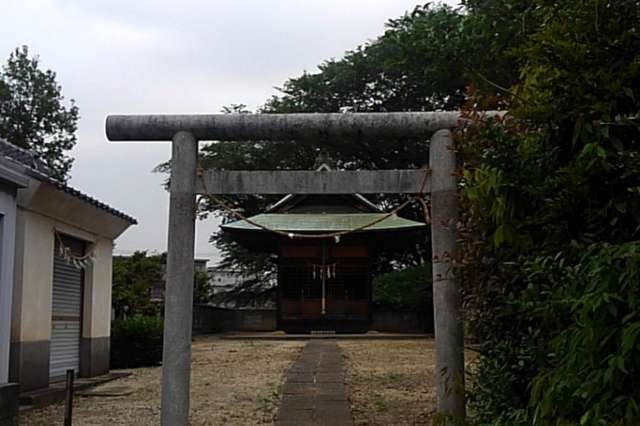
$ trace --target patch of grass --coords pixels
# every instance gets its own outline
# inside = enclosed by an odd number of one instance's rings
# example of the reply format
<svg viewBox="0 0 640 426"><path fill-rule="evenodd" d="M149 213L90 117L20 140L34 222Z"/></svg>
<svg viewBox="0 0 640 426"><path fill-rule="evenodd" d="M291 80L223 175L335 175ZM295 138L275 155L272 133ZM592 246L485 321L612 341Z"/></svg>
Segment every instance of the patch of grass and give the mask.
<svg viewBox="0 0 640 426"><path fill-rule="evenodd" d="M270 413L271 409L274 404L273 395L271 394L258 394L256 403L257 401L258 410L266 413Z"/></svg>
<svg viewBox="0 0 640 426"><path fill-rule="evenodd" d="M390 381L395 382L402 380L403 377L402 374L396 372L392 372L388 374L387 377Z"/></svg>
<svg viewBox="0 0 640 426"><path fill-rule="evenodd" d="M281 395L282 388L282 384L270 382L267 384L270 389L267 393L262 393L258 395L256 400L259 411L267 412L268 413L272 411L273 406L277 405Z"/></svg>
<svg viewBox="0 0 640 426"><path fill-rule="evenodd" d="M277 384L273 384L273 388L272 393L273 394L275 398L279 400L282 394L283 383L279 383Z"/></svg>
<svg viewBox="0 0 640 426"><path fill-rule="evenodd" d="M386 401L382 398L380 398L374 401L374 405L377 411L386 411L387 409L387 405Z"/></svg>

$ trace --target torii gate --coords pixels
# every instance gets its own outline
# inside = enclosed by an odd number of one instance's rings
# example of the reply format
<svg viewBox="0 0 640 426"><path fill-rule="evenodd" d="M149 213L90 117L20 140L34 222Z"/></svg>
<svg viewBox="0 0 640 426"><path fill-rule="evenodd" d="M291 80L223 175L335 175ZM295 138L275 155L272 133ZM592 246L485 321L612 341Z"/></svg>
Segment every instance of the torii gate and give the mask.
<svg viewBox="0 0 640 426"><path fill-rule="evenodd" d="M290 141L353 138L385 139L406 137L415 139L431 137L429 163L431 172L425 190L431 194L431 219L436 356L437 412L459 418L465 417L463 330L460 286L452 271L452 255L456 251L458 204L455 172L456 160L452 145L451 130L460 123L460 114L456 112L394 112L384 113L160 115L115 115L106 117L106 133L109 141L172 141L168 243L162 386L162 425L188 425L190 381L195 218L194 205L196 194L204 193L202 185L197 182L198 140L267 140ZM257 172L208 170L203 178L210 193L225 194L266 194L415 193L424 178L424 170L343 171L271 171Z"/></svg>

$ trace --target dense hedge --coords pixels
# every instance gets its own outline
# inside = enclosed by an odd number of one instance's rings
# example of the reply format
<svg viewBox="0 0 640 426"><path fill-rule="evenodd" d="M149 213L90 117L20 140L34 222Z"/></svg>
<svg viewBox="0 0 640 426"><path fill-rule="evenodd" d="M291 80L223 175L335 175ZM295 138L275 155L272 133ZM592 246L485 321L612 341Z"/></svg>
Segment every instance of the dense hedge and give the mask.
<svg viewBox="0 0 640 426"><path fill-rule="evenodd" d="M162 358L163 332L163 322L161 318L157 317L149 317L138 316L123 320L116 320L111 323L111 368L133 368L160 365Z"/></svg>
<svg viewBox="0 0 640 426"><path fill-rule="evenodd" d="M425 310L431 313L431 308L432 292L432 279L431 264L410 267L400 271L392 272L379 275L374 278L372 287L373 287L372 301L377 307L391 309Z"/></svg>
<svg viewBox="0 0 640 426"><path fill-rule="evenodd" d="M475 110L496 108L496 96L476 96L471 90L470 117L473 124L458 135L458 148L464 162L462 174L461 277L466 294L465 317L474 335L479 338L482 355L477 360L471 395L473 421L481 425L640 425L640 395L637 376L640 369L639 311L640 199L640 11L637 0L600 1L592 0L536 1L531 8L529 2L502 0L493 2L468 1L477 6L470 15L484 14L488 5L521 12L512 26L496 27L492 15L478 25L493 25L497 38L507 42L491 55L507 54L517 59L520 81L502 90L499 104L509 109L509 117L492 121L476 120ZM509 30L521 36L507 38Z"/></svg>
<svg viewBox="0 0 640 426"><path fill-rule="evenodd" d="M572 261L561 254L555 257L539 258L527 265L533 290L539 294L546 295L545 305L532 312L546 328L554 328L559 331L548 344L548 364L533 379L531 406L539 424L560 424L580 421L580 424L638 424L640 420L640 324L640 242L622 244L595 244L584 250L578 258ZM552 284L560 281L561 287Z"/></svg>

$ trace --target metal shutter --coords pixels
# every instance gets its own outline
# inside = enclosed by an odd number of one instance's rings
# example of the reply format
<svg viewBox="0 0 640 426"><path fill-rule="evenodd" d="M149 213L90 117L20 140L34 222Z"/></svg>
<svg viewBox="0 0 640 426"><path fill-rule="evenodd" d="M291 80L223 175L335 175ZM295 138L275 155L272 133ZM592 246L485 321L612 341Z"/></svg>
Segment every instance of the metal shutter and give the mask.
<svg viewBox="0 0 640 426"><path fill-rule="evenodd" d="M80 346L81 330L83 271L67 263L59 254L59 246L56 241L56 249L54 257L52 315L52 326L50 350L50 382L64 380L67 369L74 369L78 374L80 365ZM81 241L65 237L63 241L66 247L70 247L74 254L82 255L85 246Z"/></svg>

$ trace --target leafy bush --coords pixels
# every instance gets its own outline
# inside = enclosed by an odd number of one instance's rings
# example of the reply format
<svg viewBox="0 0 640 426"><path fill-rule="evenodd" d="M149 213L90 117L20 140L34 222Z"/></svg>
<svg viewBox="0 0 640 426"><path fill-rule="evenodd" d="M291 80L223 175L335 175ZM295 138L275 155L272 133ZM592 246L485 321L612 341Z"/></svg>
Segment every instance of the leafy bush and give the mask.
<svg viewBox="0 0 640 426"><path fill-rule="evenodd" d="M470 411L480 425L638 425L638 366L636 319L639 280L636 263L640 223L640 128L637 117L640 110L640 36L637 30L640 14L636 1L600 2L596 0L577 0L528 2L467 0L464 4L473 5L470 20L487 11L489 19L476 21L478 34L495 34L499 49L485 53L490 57L505 53L517 59L520 82L500 88L501 96L475 96L473 89L470 110L504 107L510 112L506 118L475 123L476 113L468 114L474 122L458 135L457 146L463 160L460 273L465 293L465 318L482 345L473 382ZM513 5L526 7L514 21L522 37L510 37L508 32L517 30L514 25L501 26L492 11L514 10Z"/></svg>
<svg viewBox="0 0 640 426"><path fill-rule="evenodd" d="M133 368L160 365L162 358L163 332L163 322L161 318L157 317L150 317L136 316L126 320L116 320L112 322L111 329L111 368Z"/></svg>
<svg viewBox="0 0 640 426"><path fill-rule="evenodd" d="M600 243L576 250L571 254L560 253L555 256L542 256L523 261L519 276L526 284L526 288L505 297L500 317L507 325L485 340L481 346L482 354L475 366L471 405L476 422L483 425L635 425L640 423L640 275L640 241L615 245Z"/></svg>
<svg viewBox="0 0 640 426"><path fill-rule="evenodd" d="M410 267L400 271L393 272L382 274L374 278L373 283L373 302L378 306L393 309L407 309L424 310L424 308L431 305L432 295L432 272L430 263L420 266Z"/></svg>
<svg viewBox="0 0 640 426"><path fill-rule="evenodd" d="M548 302L539 308L540 318L555 326L559 331L550 343L549 366L541 371L533 382L531 403L536 424L557 425L572 423L583 425L617 424L635 425L640 423L640 241L620 245L596 244L585 250L575 264L565 265L563 258L558 257L552 262L561 265L562 286L549 286ZM550 258L546 258L529 265L532 277L541 276L546 279Z"/></svg>

